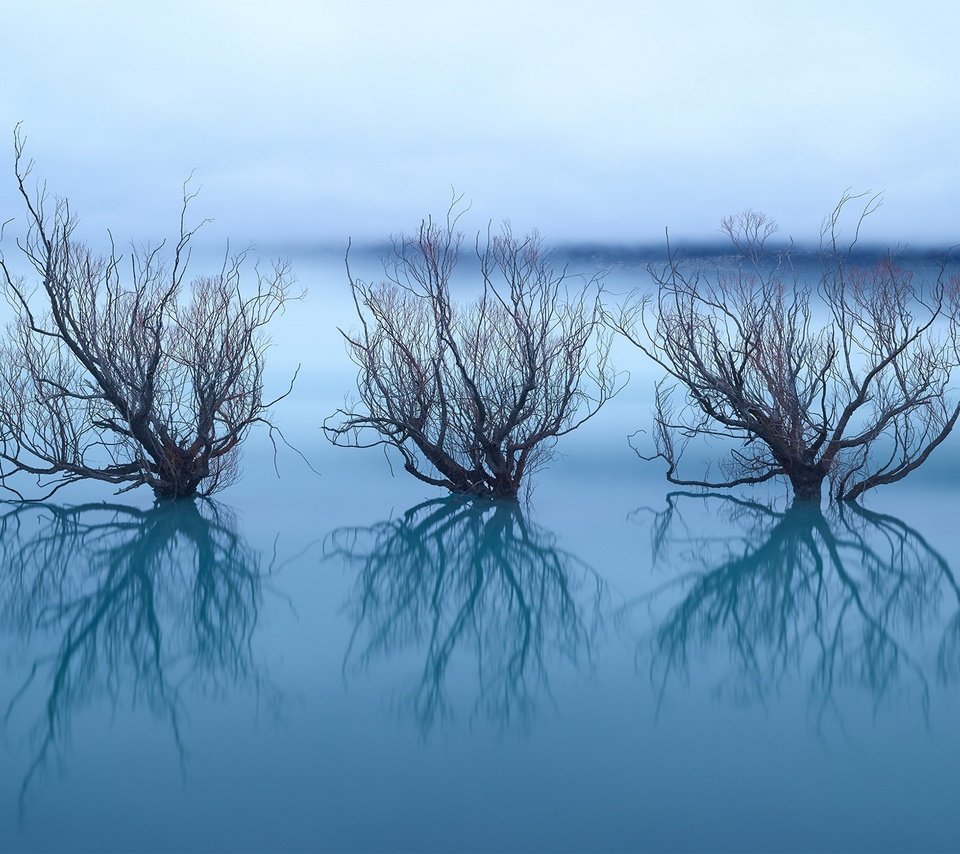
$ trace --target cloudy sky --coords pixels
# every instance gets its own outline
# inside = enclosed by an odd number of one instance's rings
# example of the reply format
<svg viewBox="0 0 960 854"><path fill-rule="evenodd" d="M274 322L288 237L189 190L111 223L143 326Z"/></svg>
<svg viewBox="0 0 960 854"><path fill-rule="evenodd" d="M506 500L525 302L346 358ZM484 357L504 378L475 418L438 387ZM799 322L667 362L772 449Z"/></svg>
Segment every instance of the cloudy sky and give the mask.
<svg viewBox="0 0 960 854"><path fill-rule="evenodd" d="M202 189L196 214L216 218L209 235L272 246L342 245L346 238L378 240L444 207L452 185L473 201L473 216L539 227L551 242L658 243L666 226L679 238L714 239L722 215L749 207L770 213L799 241L816 237L821 219L845 188L884 190L886 202L871 224L870 237L918 246L960 241L958 128L960 4L939 0L632 0L559 0L267 2L62 2L13 0L2 5L0 132L22 120L38 175L73 203L90 232L110 226L117 236L156 239L173 226L181 181L194 169ZM21 213L12 189L12 145L0 146L0 219Z"/></svg>

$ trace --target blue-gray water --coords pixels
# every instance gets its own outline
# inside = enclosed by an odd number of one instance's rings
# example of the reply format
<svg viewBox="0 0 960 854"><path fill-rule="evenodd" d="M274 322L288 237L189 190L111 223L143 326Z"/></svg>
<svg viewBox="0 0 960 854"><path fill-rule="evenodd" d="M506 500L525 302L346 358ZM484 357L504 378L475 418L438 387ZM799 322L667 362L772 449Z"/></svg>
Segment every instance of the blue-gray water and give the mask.
<svg viewBox="0 0 960 854"><path fill-rule="evenodd" d="M318 427L349 391L353 373L334 328L352 322L338 258L294 258L309 296L277 324L271 371L276 386L302 361L296 392L276 413L290 441L308 455L319 477L281 447L277 460L265 435L251 438L242 481L211 504L153 508L150 496L83 487L61 494L61 504L3 508L0 518L0 850L954 850L960 708L960 549L955 526L960 437L952 437L915 476L871 495L863 509L797 513L776 488L706 498L670 492L658 465L642 463L628 448L625 435L647 425L654 373L635 352L618 347L618 364L633 374L630 386L600 416L565 441L526 505L473 504L451 499L389 468L381 453L331 448ZM623 266L610 279L613 288L642 282L642 267Z"/></svg>

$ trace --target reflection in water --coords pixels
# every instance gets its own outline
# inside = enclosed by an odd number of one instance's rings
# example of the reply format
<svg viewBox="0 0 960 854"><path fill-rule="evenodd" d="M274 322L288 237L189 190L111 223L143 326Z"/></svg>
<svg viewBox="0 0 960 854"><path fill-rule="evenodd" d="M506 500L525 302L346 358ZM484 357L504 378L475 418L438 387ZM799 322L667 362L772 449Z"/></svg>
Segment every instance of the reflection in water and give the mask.
<svg viewBox="0 0 960 854"><path fill-rule="evenodd" d="M960 589L946 561L915 531L896 518L847 503L823 513L818 507L795 506L783 511L726 496L674 493L668 497L668 509L654 516L653 549L655 560L668 560L679 578L672 586L679 597L653 635L652 673L662 692L671 673L687 673L693 652L723 649L729 654L733 670L720 687L740 700L763 700L775 694L784 680L799 676L808 681L815 726L821 727L829 716L841 722L839 696L846 691L865 689L874 709L897 698L913 698L928 713L931 678L956 679L960 657ZM699 501L718 509L725 528L717 537L693 532L684 522L681 504L701 526L705 511L692 505ZM928 651L929 631L939 625L935 656Z"/></svg>
<svg viewBox="0 0 960 854"><path fill-rule="evenodd" d="M517 503L449 497L423 502L396 518L369 527L336 529L327 540L327 554L338 556L358 573L348 608L356 625L343 667L365 667L377 658L413 654L422 667L403 703L411 705L423 733L453 710L448 695L448 672L475 668L477 689L474 711L504 723L532 716L537 690L545 690L551 657L589 666L605 593L601 580L574 556L556 547L556 536L526 519Z"/></svg>
<svg viewBox="0 0 960 854"><path fill-rule="evenodd" d="M167 720L183 762L180 728L184 690L217 691L228 684L256 678L251 661L251 638L257 619L264 575L260 558L237 533L237 522L229 510L214 503L163 502L146 511L120 505L95 504L69 507L39 504L18 505L0 517L0 626L27 652L26 676L6 701L2 722L6 731L20 712L37 719L30 732L34 756L21 788L21 804L31 781L55 747L67 738L72 713L104 696L115 705L125 698Z"/></svg>

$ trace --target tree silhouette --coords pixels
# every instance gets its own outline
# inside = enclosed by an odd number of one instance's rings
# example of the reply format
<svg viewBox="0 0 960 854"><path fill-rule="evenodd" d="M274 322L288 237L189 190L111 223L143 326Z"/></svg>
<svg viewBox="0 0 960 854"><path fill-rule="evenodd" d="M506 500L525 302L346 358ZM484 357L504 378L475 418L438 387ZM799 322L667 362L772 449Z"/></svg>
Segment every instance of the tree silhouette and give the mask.
<svg viewBox="0 0 960 854"><path fill-rule="evenodd" d="M270 570L238 534L236 520L227 508L209 503L165 502L145 511L121 505L95 504L68 507L25 503L0 515L0 622L29 650L51 645L50 651L35 659L25 680L9 695L2 721L7 728L18 710L32 708L40 691L43 713L32 728L35 756L22 784L21 799L57 744L66 738L74 711L97 698L108 697L115 705L125 696L169 722L178 750L182 751L180 724L184 690L218 691L227 685L249 680L260 683L252 658L251 641L259 611L263 583Z"/></svg>
<svg viewBox="0 0 960 854"><path fill-rule="evenodd" d="M722 684L742 699L762 701L775 693L784 681L800 675L808 684L814 722L819 728L829 716L843 718L836 697L841 688L864 691L877 709L895 696L914 696L925 716L929 710L931 677L950 681L958 675L958 625L960 621L960 588L949 565L920 534L895 517L868 510L852 502L839 505L826 514L814 505L797 504L783 511L726 496L670 494L667 509L653 516L652 537L655 560L669 561L676 575L657 595L676 599L663 620L658 623L651 640L652 674L663 692L672 674L687 672L696 653L727 649L733 670ZM684 524L682 506L699 502L719 508L725 531L714 538L702 532L702 520L694 533ZM924 635L939 619L945 627L934 664L925 656Z"/></svg>
<svg viewBox="0 0 960 854"><path fill-rule="evenodd" d="M209 495L237 479L240 447L255 424L271 425L268 412L276 401L264 397L263 376L267 326L288 300L293 279L287 262L277 262L268 273L254 267L255 287L241 288L245 252L225 262L218 272L186 283L191 241L196 231L186 225L186 208L193 196L185 187L178 236L170 252L164 246L133 248L126 261L117 253L111 237L109 253L99 254L74 238L77 220L65 198L51 201L42 188L33 193L26 186L33 164L23 158L23 139L18 128L15 135L15 174L27 213L28 230L18 245L38 278L37 286L17 274L0 253L0 268L7 299L17 318L0 350L0 484L15 492L13 477L20 472L33 475L49 497L63 486L89 478L131 489L146 484L160 497Z"/></svg>
<svg viewBox="0 0 960 854"><path fill-rule="evenodd" d="M668 376L657 385L654 432L655 452L643 458L665 460L668 480L676 485L724 488L785 478L799 500L820 501L824 480L829 478L834 499L853 499L872 488L900 480L926 461L952 430L960 414L960 405L951 393L951 376L958 363L958 279L947 277L945 258L931 278L906 269L893 256L859 267L854 252L863 220L875 210L879 199L871 198L855 223L853 239L842 247L840 226L846 209L857 197L846 195L826 222L822 237L820 283L814 291L794 269L790 249L770 250L767 243L776 231L775 222L752 210L723 222L737 256L732 264L688 263L671 253L665 268L650 267L655 293L637 292L608 317L610 324L663 368ZM697 437L716 437L732 443L720 479L684 477L678 471L687 444Z"/></svg>
<svg viewBox="0 0 960 854"><path fill-rule="evenodd" d="M440 719L453 713L447 697L448 670L452 660L475 660L478 691L473 711L505 723L528 718L534 712L536 693L545 689L552 660L590 665L606 592L603 582L579 560L556 546L554 536L525 518L517 503L480 501L452 497L420 503L397 518L366 527L341 528L328 535L326 553L341 560L358 574L347 608L356 625L343 667L366 667L375 660L414 650L424 664L405 700L411 706L424 734Z"/></svg>
<svg viewBox="0 0 960 854"><path fill-rule="evenodd" d="M387 446L399 453L406 471L424 482L458 493L502 497L515 497L525 477L551 459L556 441L588 420L617 390L617 377L609 363L610 341L601 324L599 289L594 280L574 287L564 271L555 270L538 234L516 237L507 226L482 247L477 239L481 294L471 305L456 304L450 289L463 237L457 229L459 197L442 223L425 220L414 237L399 235L385 264L386 281L375 285L354 278L346 266L361 329L344 334L351 357L358 367L358 398L327 419L323 429L333 443L356 447Z"/></svg>

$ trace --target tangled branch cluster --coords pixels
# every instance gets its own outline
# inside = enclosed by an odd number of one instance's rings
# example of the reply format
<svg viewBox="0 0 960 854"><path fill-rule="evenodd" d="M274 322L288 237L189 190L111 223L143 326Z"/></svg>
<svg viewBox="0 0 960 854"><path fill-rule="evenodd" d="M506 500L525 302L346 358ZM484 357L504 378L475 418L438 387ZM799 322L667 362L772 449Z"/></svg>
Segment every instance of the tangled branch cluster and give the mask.
<svg viewBox="0 0 960 854"><path fill-rule="evenodd" d="M563 271L554 271L538 234L518 238L507 228L476 247L482 288L478 299L466 306L457 305L451 297L451 283L463 237L457 230L457 199L443 224L424 220L416 236L396 238L386 269L386 280L376 285L349 277L361 329L354 333L343 332L351 356L358 367L359 399L328 418L324 430L334 443L358 447L386 445L399 452L406 470L424 482L460 493L501 497L516 496L524 476L550 459L556 440L586 422L617 390L617 377L609 362L610 335L601 325L600 293L595 279L572 286Z"/></svg>
<svg viewBox="0 0 960 854"><path fill-rule="evenodd" d="M9 489L12 475L22 471L36 476L49 495L77 480L93 479L119 485L122 491L146 484L164 498L214 493L236 479L239 448L252 425L269 422L267 412L276 401L265 399L263 385L264 355L268 342L263 330L288 301L293 280L288 263L278 262L267 273L256 268L253 291L240 289L244 253L225 262L218 273L185 282L193 231L186 226L186 208L193 195L185 187L178 240L170 252L164 247L134 249L127 263L114 250L101 256L73 237L77 222L66 199L50 200L42 190L32 193L25 185L33 164L23 160L23 141L18 132L15 147L17 182L28 213L29 230L19 245L39 279L39 288L32 287L0 256L5 294L17 318L0 352L0 480Z"/></svg>
<svg viewBox="0 0 960 854"><path fill-rule="evenodd" d="M734 268L689 266L671 254L664 269L651 269L656 291L633 296L611 319L612 325L665 370L667 377L657 385L654 419L655 455L667 463L667 478L673 484L724 488L782 478L788 480L798 500L820 500L824 479L829 479L834 499L854 499L873 487L900 480L923 463L952 430L960 416L960 405L949 392L952 373L960 362L957 333L960 320L957 279L946 276L946 259L928 280L901 267L892 256L862 268L853 263L853 251L863 219L876 209L878 198L870 199L857 218L854 241L841 248L838 228L844 209L856 197L845 196L824 225L821 248L822 274L817 288L810 288L792 268L790 251L769 252L765 246L776 224L753 211L725 220L724 227L740 259ZM677 471L688 443L699 436L733 440L721 479L682 477Z"/></svg>
<svg viewBox="0 0 960 854"><path fill-rule="evenodd" d="M396 237L379 282L362 281L346 269L360 328L342 332L357 372L357 396L324 421L325 434L336 445L389 448L414 478L459 494L514 498L532 473L553 458L558 440L591 419L623 386L609 359L614 335L621 334L664 370L654 408L654 459L663 459L671 484L727 488L784 478L799 501L819 501L826 481L835 500L855 499L870 489L900 480L925 462L954 429L960 413L950 382L960 362L960 278L948 276L946 257L930 277L908 270L892 256L861 267L854 252L864 220L880 205L878 197L869 198L854 218L853 239L843 246L841 223L859 196L845 194L823 227L820 281L813 286L795 269L793 248L771 249L775 222L751 210L723 221L736 256L711 267L682 260L669 247L666 265L649 267L655 289L637 292L616 308L603 305L600 276L579 279L556 267L537 232L517 237L508 226L476 238L477 286L472 300L455 299L455 278L463 242L461 197L455 197L443 221L424 220L415 234ZM77 221L67 202L27 188L30 171L19 129L15 133L15 175L29 226L19 245L37 278L32 285L0 254L1 283L17 318L0 350L0 485L15 492L14 475L30 473L49 494L82 479L100 480L124 490L148 485L159 498L212 494L237 478L239 447L257 423L274 430L269 413L276 402L264 396L265 329L291 298L293 275L285 261L255 272L253 288L240 284L245 253L225 261L217 274L186 280L193 230L185 222L192 194L185 188L176 243L134 250L124 259L114 249L99 255L74 237ZM679 471L688 444L702 438L723 440L729 447L720 478L690 478Z"/></svg>

